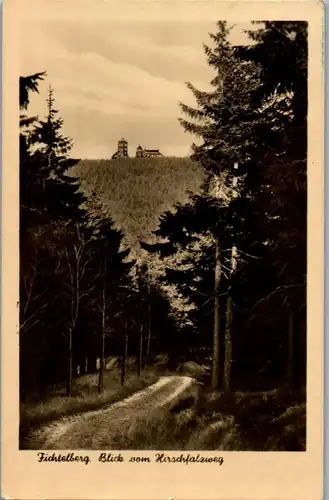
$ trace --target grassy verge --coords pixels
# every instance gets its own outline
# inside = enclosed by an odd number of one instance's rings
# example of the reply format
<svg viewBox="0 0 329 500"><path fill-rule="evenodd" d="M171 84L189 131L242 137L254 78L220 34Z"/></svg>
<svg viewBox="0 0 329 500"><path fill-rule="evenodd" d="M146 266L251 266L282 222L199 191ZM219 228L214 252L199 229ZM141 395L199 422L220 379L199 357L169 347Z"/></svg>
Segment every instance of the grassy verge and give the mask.
<svg viewBox="0 0 329 500"><path fill-rule="evenodd" d="M72 397L66 397L64 389L59 390L52 394L44 401L36 403L29 403L21 404L20 411L20 442L22 447L26 437L30 431L60 418L95 410L105 407L121 400L157 381L159 377L158 373L150 369L142 370L141 377L137 377L135 372L128 373L124 385L121 385L120 374L118 370L109 371L104 374L104 390L101 394L97 392L98 375L89 375L81 377L74 382Z"/></svg>
<svg viewBox="0 0 329 500"><path fill-rule="evenodd" d="M200 399L189 407L178 410L174 408L170 410L161 409L135 416L130 422L128 431L122 427L116 438L117 449L189 450L258 451L304 451L306 447L306 410L305 403L282 391L251 393L236 393L229 397L219 392L210 391L202 394Z"/></svg>

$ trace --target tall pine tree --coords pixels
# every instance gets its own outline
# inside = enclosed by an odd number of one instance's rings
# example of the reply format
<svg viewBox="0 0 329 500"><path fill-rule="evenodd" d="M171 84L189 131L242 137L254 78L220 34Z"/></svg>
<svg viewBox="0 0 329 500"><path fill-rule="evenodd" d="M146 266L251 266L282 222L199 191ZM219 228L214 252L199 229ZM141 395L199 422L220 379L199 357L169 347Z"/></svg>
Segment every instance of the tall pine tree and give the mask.
<svg viewBox="0 0 329 500"><path fill-rule="evenodd" d="M212 384L215 389L220 385L220 315L220 296L222 273L223 228L220 211L224 207L230 206L235 194L234 190L236 177L235 168L238 164L240 171L245 172L251 168L253 150L259 146L259 138L256 132L262 120L253 104L253 94L260 84L259 75L259 69L255 64L239 60L234 53L234 49L228 41L229 29L225 22L217 22L217 33L209 35L216 46L212 49L205 44L204 49L209 65L215 70L215 76L211 82L213 90L209 92L197 90L192 84L188 84L188 88L192 91L197 103L197 109L181 103L181 109L188 119L180 119L181 124L187 132L194 134L202 140L200 145L193 144L193 151L192 158L203 166L207 175L204 187L204 195L208 197L216 211L218 221L213 228L213 234L215 238L214 277L214 306L213 377ZM229 218L234 217L235 213L226 211L226 221L230 227ZM237 237L234 226L231 232L232 244ZM228 232L226 226L224 233Z"/></svg>

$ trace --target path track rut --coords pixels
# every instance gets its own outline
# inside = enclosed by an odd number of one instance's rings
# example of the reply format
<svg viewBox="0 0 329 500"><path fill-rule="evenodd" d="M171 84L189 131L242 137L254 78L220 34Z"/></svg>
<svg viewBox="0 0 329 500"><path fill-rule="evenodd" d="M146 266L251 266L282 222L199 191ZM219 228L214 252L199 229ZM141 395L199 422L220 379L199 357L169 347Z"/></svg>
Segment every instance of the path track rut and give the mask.
<svg viewBox="0 0 329 500"><path fill-rule="evenodd" d="M29 438L29 449L51 449L55 450L72 449L115 449L118 435L129 433L135 420L152 419L152 412L168 411L174 402L183 398L185 393L191 395L191 391L197 387L195 379L185 376L169 376L160 378L157 382L125 399L109 406L96 411L87 412L73 417L64 418L51 424L45 426L36 431Z"/></svg>

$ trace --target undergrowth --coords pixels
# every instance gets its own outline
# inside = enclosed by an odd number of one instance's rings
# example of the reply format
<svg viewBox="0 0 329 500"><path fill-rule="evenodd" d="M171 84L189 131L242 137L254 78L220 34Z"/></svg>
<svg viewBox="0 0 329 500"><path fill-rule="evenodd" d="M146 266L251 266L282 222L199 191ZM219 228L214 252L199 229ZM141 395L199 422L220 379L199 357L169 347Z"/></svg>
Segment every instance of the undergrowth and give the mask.
<svg viewBox="0 0 329 500"><path fill-rule="evenodd" d="M263 451L304 451L306 447L306 404L297 400L289 394L279 391L256 393L237 393L229 397L219 392L211 391L203 396L203 401L177 412L164 409L157 410L133 417L128 428L121 428L116 436L115 442L117 449L179 450Z"/></svg>

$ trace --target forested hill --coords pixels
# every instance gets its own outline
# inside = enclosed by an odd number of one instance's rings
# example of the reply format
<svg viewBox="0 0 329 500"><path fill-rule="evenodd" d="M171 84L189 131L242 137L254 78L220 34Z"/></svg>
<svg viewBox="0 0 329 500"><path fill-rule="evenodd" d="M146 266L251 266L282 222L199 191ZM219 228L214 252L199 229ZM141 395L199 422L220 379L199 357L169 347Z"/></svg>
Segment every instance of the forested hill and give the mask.
<svg viewBox="0 0 329 500"><path fill-rule="evenodd" d="M111 160L82 160L71 170L70 174L80 178L82 191L88 196L95 191L104 205L110 212L117 227L121 228L124 234L124 242L134 250L138 249L138 240L152 241L152 232L157 228L159 216L178 202L185 203L188 198L187 191L198 192L204 175L202 168L188 158L166 157L159 158L134 158Z"/></svg>

